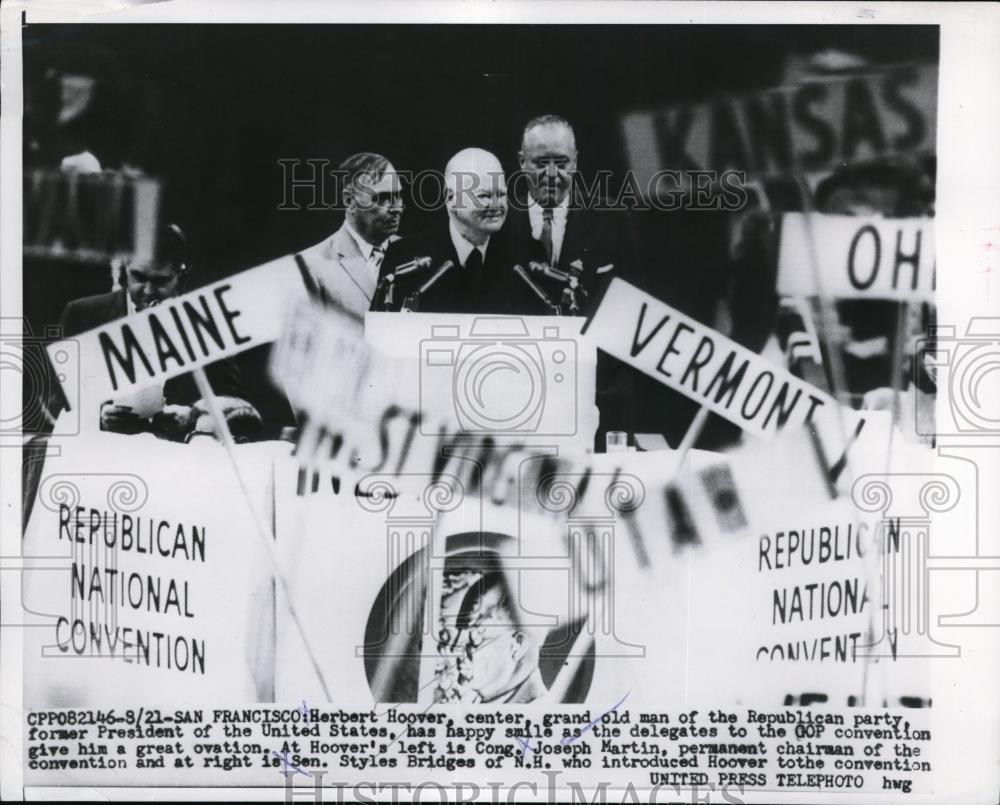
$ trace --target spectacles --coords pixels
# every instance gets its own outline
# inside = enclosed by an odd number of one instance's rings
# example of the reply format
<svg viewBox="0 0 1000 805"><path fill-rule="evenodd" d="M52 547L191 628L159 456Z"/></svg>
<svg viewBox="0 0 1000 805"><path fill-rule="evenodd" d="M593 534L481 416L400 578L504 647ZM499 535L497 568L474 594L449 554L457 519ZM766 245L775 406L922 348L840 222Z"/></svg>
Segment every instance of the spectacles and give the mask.
<svg viewBox="0 0 1000 805"><path fill-rule="evenodd" d="M400 192L387 191L374 194L371 198L373 205L383 207L393 206L404 203Z"/></svg>

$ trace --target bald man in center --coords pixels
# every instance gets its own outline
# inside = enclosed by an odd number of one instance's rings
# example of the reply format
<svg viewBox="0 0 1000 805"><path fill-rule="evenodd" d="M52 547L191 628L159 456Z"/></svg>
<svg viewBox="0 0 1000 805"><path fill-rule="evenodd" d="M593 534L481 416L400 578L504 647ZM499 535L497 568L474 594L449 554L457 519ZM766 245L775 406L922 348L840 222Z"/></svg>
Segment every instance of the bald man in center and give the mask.
<svg viewBox="0 0 1000 805"><path fill-rule="evenodd" d="M500 161L491 153L477 148L467 148L455 154L446 165L444 178L446 219L417 236L400 240L390 245L382 265L371 310L477 314L486 313L515 314L540 314L548 312L518 284L508 240L503 231L508 209L506 181Z"/></svg>

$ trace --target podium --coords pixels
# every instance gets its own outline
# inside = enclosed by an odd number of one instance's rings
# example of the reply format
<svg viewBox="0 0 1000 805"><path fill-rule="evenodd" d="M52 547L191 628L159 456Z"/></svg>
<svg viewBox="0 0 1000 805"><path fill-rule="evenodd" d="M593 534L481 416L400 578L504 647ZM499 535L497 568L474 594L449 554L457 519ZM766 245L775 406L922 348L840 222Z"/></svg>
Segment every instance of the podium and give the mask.
<svg viewBox="0 0 1000 805"><path fill-rule="evenodd" d="M514 316L413 313L368 313L365 322L365 340L373 350L409 364L414 371L411 404L423 414L435 414L422 420L422 435L435 435L442 416L451 429L493 438L496 444L519 444L528 447L556 447L559 453L590 451L599 418L595 403L596 371L596 349L580 336L583 318L550 316Z"/></svg>

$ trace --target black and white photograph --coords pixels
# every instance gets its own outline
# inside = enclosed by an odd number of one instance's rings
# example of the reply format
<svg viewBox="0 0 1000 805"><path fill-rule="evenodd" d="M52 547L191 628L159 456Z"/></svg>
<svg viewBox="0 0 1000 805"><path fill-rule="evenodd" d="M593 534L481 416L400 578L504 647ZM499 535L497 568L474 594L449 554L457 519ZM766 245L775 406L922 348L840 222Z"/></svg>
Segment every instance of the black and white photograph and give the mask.
<svg viewBox="0 0 1000 805"><path fill-rule="evenodd" d="M515 802L997 802L1000 629L1000 430L1000 180L1000 13L982 4L599 2L189 4L172 0L115 7L6 5L2 11L2 226L0 656L0 786L4 800L99 798Z"/></svg>

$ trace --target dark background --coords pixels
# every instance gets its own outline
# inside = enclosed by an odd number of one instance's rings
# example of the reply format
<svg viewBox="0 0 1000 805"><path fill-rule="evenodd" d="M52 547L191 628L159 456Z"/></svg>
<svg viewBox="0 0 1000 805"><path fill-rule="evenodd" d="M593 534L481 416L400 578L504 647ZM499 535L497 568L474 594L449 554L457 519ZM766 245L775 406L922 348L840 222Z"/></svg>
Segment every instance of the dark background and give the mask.
<svg viewBox="0 0 1000 805"><path fill-rule="evenodd" d="M787 57L835 47L878 63L938 61L937 27L841 26L737 26L195 25L29 25L24 30L25 165L58 165L62 157L86 148L107 168L135 166L164 181L163 214L186 229L194 251L195 284L204 283L318 242L339 227L341 216L333 211L281 211L283 172L278 159L328 159L334 166L351 153L367 149L385 154L401 170L441 169L454 151L474 145L496 152L509 170L515 168L521 129L530 116L558 112L574 122L582 173L604 168L623 173L624 157L619 126L622 113L771 86L780 81ZM651 290L666 301L706 321L728 280L726 212L636 212L638 244ZM24 268L24 313L33 332L40 335L70 299L110 289L106 269L26 260ZM90 75L98 80L93 102L83 116L60 128L54 125L59 73ZM410 205L403 217L402 235L419 230L428 216ZM248 378L262 378L262 350L240 358ZM257 404L278 416L279 407L263 390Z"/></svg>

